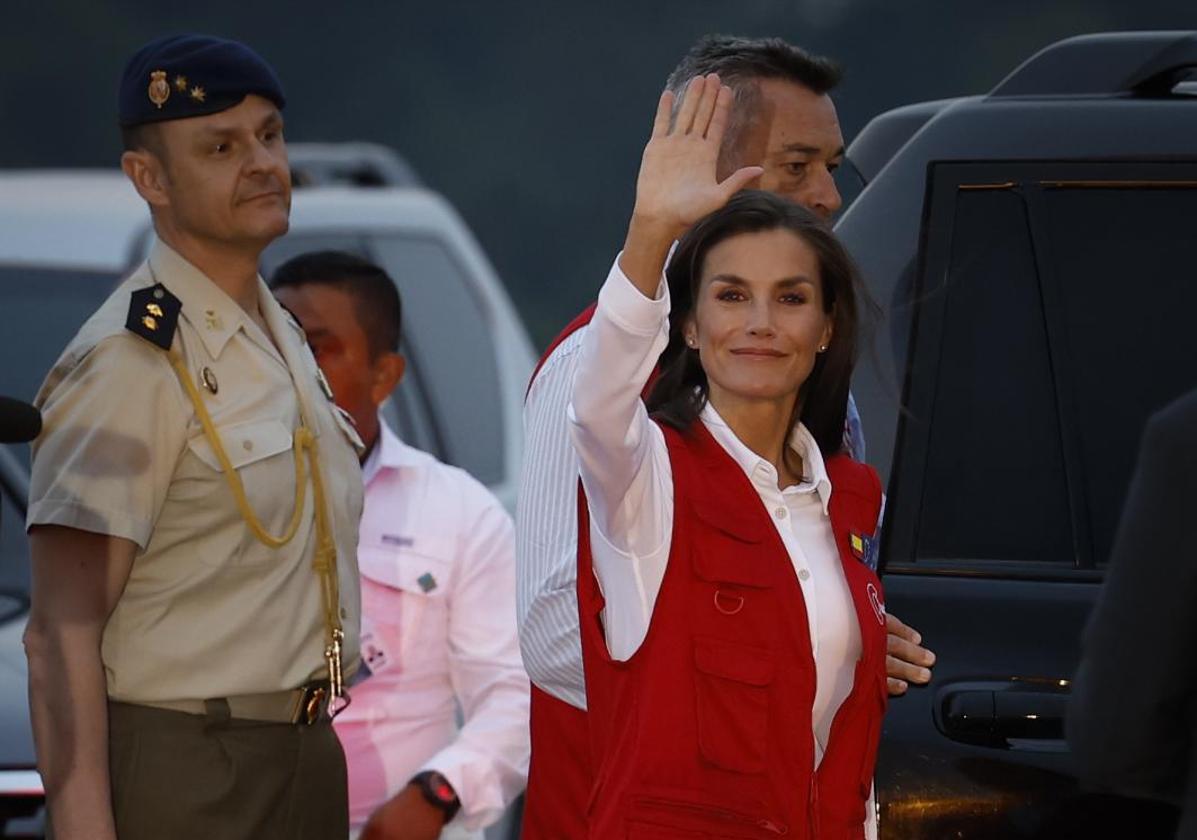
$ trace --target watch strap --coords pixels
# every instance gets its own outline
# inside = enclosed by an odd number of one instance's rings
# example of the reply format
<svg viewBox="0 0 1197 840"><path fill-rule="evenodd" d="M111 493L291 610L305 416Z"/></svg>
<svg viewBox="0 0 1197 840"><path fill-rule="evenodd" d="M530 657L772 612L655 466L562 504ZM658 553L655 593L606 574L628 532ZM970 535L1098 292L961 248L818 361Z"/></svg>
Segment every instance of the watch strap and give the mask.
<svg viewBox="0 0 1197 840"><path fill-rule="evenodd" d="M445 815L446 824L453 819L461 808L461 803L455 790L443 774L433 770L427 770L415 775L411 781L417 784L423 796L428 802L442 811Z"/></svg>

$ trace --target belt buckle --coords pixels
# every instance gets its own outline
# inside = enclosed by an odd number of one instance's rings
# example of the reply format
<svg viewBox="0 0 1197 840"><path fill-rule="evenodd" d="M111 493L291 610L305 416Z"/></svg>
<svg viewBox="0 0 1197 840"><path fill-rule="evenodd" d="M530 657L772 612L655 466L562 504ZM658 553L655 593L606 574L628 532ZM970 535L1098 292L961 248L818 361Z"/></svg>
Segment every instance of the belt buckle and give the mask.
<svg viewBox="0 0 1197 840"><path fill-rule="evenodd" d="M303 694L300 701L298 718L296 722L311 726L320 719L325 708L328 697L328 690L323 684L313 683L304 687Z"/></svg>

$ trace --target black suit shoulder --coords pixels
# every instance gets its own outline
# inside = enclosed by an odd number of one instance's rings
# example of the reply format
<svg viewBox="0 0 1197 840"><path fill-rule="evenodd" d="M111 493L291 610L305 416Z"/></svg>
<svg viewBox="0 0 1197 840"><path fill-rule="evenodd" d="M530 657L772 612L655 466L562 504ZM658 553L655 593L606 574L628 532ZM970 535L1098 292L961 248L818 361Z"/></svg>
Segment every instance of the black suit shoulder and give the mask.
<svg viewBox="0 0 1197 840"><path fill-rule="evenodd" d="M1197 389L1185 394L1152 416L1148 426L1148 434L1160 440L1168 450L1190 462L1197 459Z"/></svg>

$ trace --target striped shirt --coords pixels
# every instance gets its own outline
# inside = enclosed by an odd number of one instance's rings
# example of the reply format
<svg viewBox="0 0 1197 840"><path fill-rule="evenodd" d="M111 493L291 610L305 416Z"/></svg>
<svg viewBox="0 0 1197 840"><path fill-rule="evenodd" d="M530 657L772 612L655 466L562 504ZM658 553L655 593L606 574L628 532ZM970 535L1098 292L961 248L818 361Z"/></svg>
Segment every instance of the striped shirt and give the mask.
<svg viewBox="0 0 1197 840"><path fill-rule="evenodd" d="M517 507L517 612L521 652L529 677L540 689L578 708L586 708L576 588L578 458L571 443L568 414L579 351L587 327L583 326L567 337L551 353L533 379L524 407L525 449Z"/></svg>

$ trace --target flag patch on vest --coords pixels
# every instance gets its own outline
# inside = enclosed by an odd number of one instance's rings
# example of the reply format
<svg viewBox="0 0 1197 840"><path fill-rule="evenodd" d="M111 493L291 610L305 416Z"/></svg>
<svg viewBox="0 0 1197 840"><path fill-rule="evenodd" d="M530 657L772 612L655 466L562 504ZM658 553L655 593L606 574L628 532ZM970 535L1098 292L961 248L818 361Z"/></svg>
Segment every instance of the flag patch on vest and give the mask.
<svg viewBox="0 0 1197 840"><path fill-rule="evenodd" d="M876 536L868 537L856 532L851 532L849 541L852 554L874 572L877 568L879 542Z"/></svg>
<svg viewBox="0 0 1197 840"><path fill-rule="evenodd" d="M866 550L866 538L859 534L853 532L850 536L852 552L858 559L863 560Z"/></svg>

